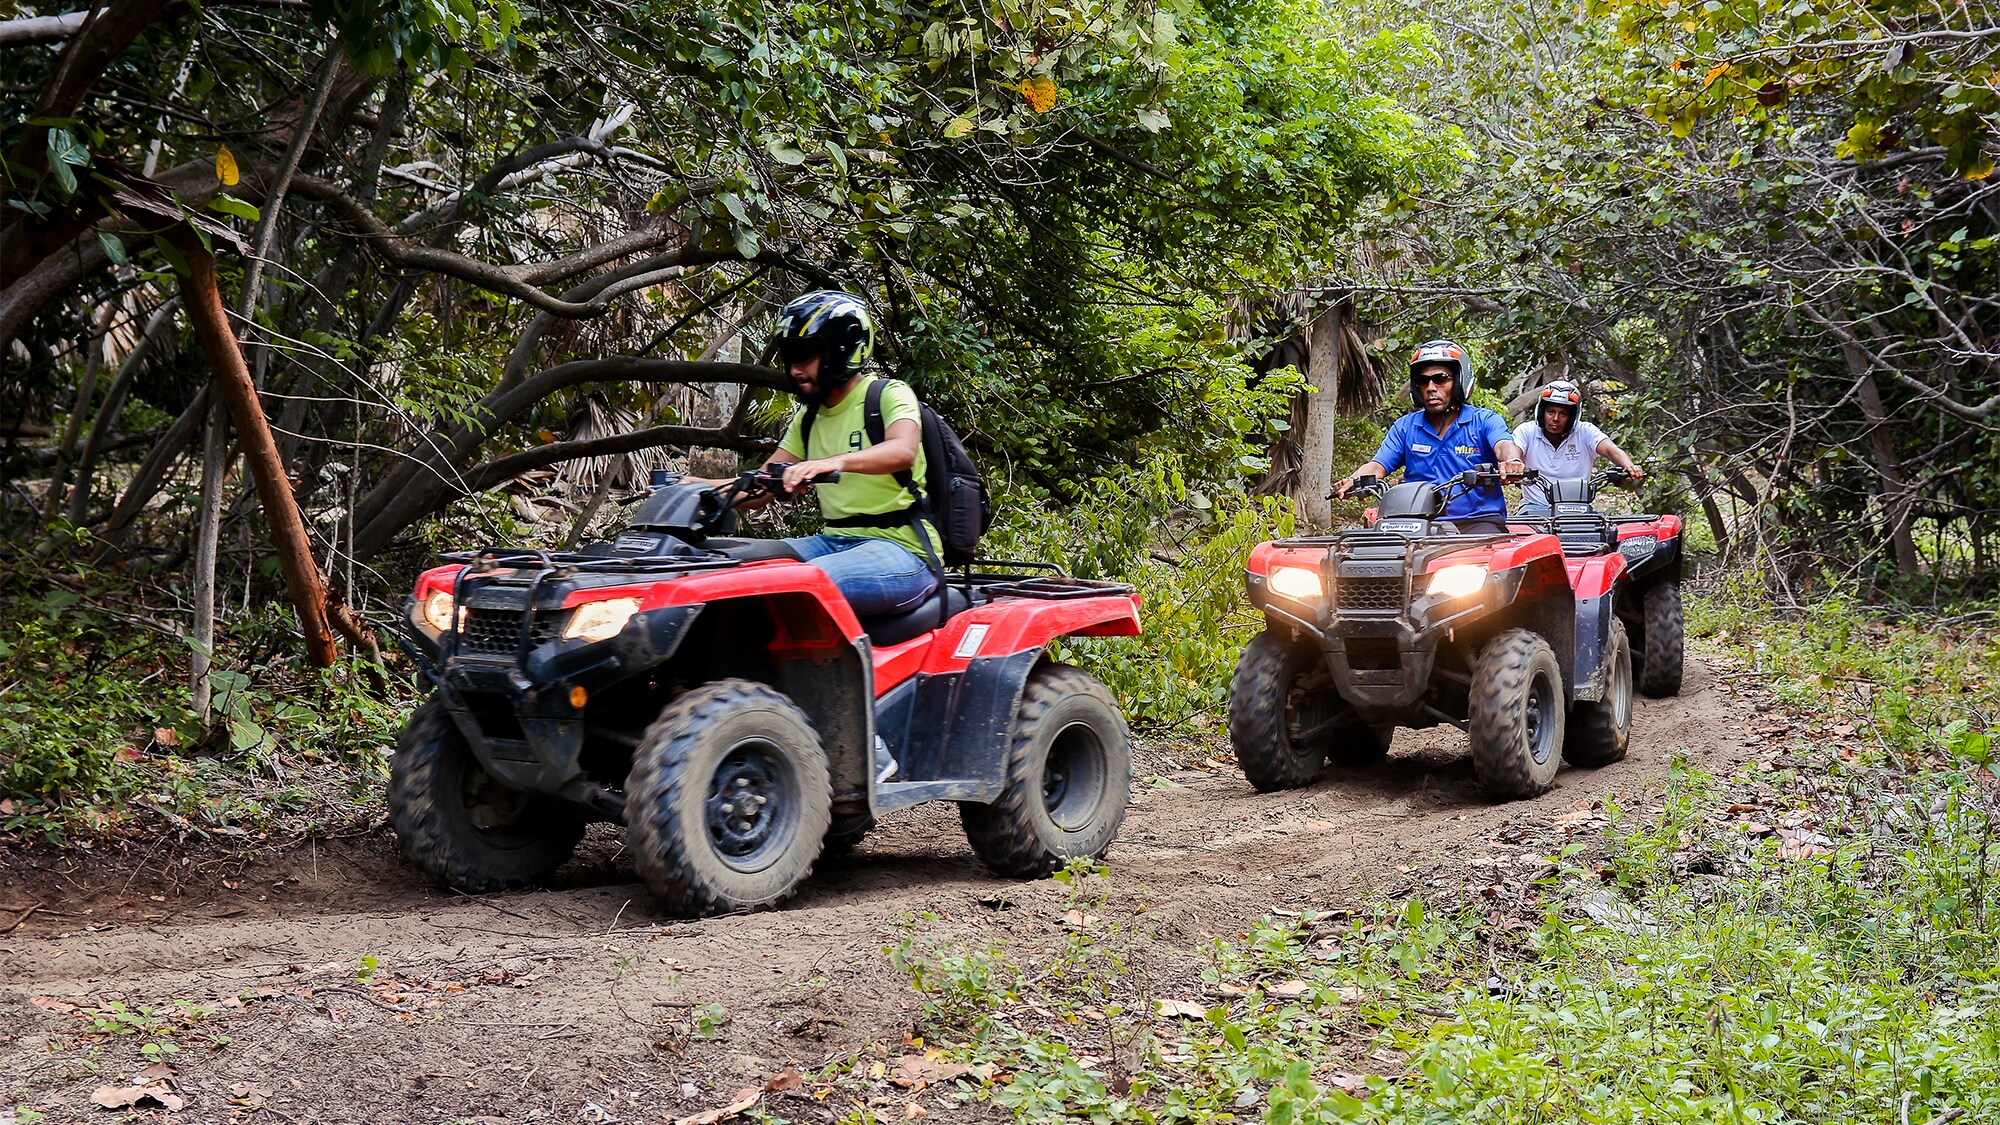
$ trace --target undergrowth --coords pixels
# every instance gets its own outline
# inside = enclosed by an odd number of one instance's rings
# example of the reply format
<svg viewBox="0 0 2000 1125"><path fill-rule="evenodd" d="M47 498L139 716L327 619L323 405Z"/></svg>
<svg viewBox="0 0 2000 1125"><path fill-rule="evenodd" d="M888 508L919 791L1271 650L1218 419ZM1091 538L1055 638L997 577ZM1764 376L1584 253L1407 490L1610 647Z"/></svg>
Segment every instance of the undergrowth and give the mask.
<svg viewBox="0 0 2000 1125"><path fill-rule="evenodd" d="M350 662L320 674L304 668L289 649L295 626L282 606L264 602L226 608L219 616L210 722L202 723L191 710L186 615L107 572L79 572L56 581L0 575L0 697L0 830L56 840L99 833L158 829L230 837L325 828L367 814L377 805L388 756L407 705L371 691L358 664Z"/></svg>
<svg viewBox="0 0 2000 1125"><path fill-rule="evenodd" d="M923 1035L992 1081L961 1078L954 1096L1005 1108L1019 1121L1512 1122L1871 1122L1918 1125L2000 1118L2000 781L1986 741L2000 653L1991 637L1869 622L1842 600L1783 617L1725 590L1691 604L1691 624L1757 667L1790 708L1788 733L1753 770L1722 779L1676 762L1657 807L1611 810L1607 826L1550 847L1523 907L1509 912L1466 901L1379 901L1353 914L1273 917L1208 949L1200 983L1164 965L1139 913L1121 918L1100 875L1072 912L1060 949L1043 957L929 940L918 925L891 954L924 998ZM1745 821L1745 810L1789 828Z"/></svg>

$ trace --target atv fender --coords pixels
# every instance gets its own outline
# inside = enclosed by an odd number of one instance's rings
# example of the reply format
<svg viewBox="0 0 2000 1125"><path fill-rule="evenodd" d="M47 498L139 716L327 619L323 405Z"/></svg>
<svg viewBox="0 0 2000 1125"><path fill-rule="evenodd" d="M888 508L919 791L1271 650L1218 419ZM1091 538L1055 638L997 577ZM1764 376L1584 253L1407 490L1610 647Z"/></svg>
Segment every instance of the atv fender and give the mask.
<svg viewBox="0 0 2000 1125"><path fill-rule="evenodd" d="M923 801L945 799L991 803L1003 792L1013 725L1029 675L1046 657L1042 648L1037 646L1006 654L970 659L961 670L913 675L886 693L877 705L877 729L898 761L900 779L877 787L873 798L876 815Z"/></svg>

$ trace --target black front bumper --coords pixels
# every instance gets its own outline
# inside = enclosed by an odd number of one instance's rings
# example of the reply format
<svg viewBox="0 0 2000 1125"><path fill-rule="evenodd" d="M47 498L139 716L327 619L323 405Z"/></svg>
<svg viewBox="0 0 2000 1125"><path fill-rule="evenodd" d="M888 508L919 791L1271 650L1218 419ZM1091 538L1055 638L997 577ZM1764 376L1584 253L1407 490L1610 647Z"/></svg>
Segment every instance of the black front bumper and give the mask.
<svg viewBox="0 0 2000 1125"><path fill-rule="evenodd" d="M586 698L627 679L648 672L672 656L703 607L689 604L636 613L617 637L595 642L534 635L527 629L513 651L466 650L459 635L439 636L418 623L412 605L406 632L434 680L440 698L484 769L496 779L511 788L560 797L605 816L622 815L622 797L584 774L580 760L588 731L585 708L572 703L573 690L583 688ZM519 612L528 603L511 591L474 591L468 592L468 611ZM559 591L551 604L538 608L539 613L560 614Z"/></svg>

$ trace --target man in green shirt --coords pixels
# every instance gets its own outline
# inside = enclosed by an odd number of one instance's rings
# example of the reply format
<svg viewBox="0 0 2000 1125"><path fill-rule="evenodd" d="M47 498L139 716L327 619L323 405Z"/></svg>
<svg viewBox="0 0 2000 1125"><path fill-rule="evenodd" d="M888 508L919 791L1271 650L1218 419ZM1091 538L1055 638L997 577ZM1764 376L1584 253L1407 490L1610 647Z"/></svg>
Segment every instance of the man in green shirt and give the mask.
<svg viewBox="0 0 2000 1125"><path fill-rule="evenodd" d="M912 520L915 498L907 482L925 479L920 407L914 392L904 383L885 379L880 394L883 440L871 443L865 417L869 386L882 378L858 372L873 351L874 327L864 305L850 294L819 290L794 299L779 313L776 343L801 404L766 468L782 467L785 492L795 493L814 476L837 471L841 480L814 488L827 528L822 534L786 540L804 560L827 573L857 616L879 616L907 612L924 603L939 581L928 560L941 542L928 522ZM918 539L919 529L930 538L929 549Z"/></svg>

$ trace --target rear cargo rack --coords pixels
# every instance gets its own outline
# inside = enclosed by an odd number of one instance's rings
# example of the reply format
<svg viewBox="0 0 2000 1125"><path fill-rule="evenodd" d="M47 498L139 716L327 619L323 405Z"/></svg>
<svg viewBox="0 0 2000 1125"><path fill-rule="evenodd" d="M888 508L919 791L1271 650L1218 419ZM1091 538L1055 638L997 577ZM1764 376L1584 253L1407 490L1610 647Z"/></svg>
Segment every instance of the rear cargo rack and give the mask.
<svg viewBox="0 0 2000 1125"><path fill-rule="evenodd" d="M994 574L968 576L965 585L989 597L1014 597L1044 600L1062 600L1106 596L1128 596L1135 590L1130 584L1074 578L1062 575L1025 577Z"/></svg>

